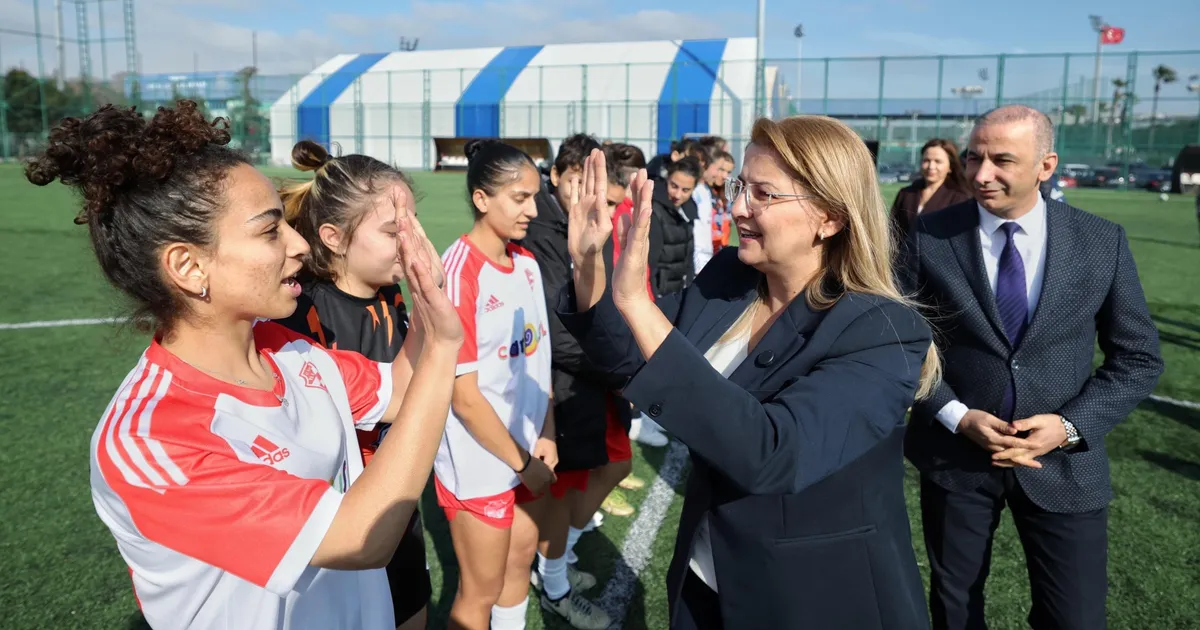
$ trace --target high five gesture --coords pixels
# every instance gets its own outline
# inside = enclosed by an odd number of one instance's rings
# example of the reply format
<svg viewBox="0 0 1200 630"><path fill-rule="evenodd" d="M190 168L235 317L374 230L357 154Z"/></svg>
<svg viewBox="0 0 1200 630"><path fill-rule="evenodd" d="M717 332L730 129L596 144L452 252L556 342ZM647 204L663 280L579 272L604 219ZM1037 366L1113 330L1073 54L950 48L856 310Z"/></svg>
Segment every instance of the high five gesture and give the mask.
<svg viewBox="0 0 1200 630"><path fill-rule="evenodd" d="M646 289L650 243L650 223L653 210L652 206L654 182L649 179L645 169L641 169L633 177L630 185L632 194L633 210L631 217L622 219L618 236L622 245L622 253L613 271L613 301L619 308L640 301L651 301Z"/></svg>

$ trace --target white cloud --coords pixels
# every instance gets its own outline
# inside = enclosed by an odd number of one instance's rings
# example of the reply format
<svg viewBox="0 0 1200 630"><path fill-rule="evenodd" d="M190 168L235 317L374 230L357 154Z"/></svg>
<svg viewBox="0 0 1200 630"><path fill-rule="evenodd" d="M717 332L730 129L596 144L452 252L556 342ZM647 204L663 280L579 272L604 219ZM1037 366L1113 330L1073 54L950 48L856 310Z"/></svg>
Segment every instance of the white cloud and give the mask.
<svg viewBox="0 0 1200 630"><path fill-rule="evenodd" d="M625 14L581 0L558 0L549 4L538 0L487 0L481 4L459 0L414 0L405 11L379 15L353 14L351 2L337 5L320 19L320 30L286 30L275 26L271 16L282 10L313 11L298 0L156 0L137 3L137 43L142 73L189 72L197 60L200 71L237 70L252 63L252 28L242 25L258 22L264 27L257 29L258 64L263 74L305 73L335 54L393 50L399 37L420 38L421 50L469 47L743 36L753 33L753 15L743 12L701 14L649 8ZM34 72L37 68L37 50L33 39L0 34L0 63L8 66L20 64ZM0 0L0 22L8 29L33 30L33 7L29 0ZM53 3L42 2L43 56L47 75L56 69ZM120 42L105 46L110 75L125 69L125 49ZM123 30L119 7L106 12L106 37L119 37ZM66 43L67 76L79 75L79 50L74 42ZM67 11L63 22L67 36L73 38L76 31L74 11ZM101 74L99 44L92 44L92 74ZM98 23L93 9L91 29L93 38L98 38Z"/></svg>

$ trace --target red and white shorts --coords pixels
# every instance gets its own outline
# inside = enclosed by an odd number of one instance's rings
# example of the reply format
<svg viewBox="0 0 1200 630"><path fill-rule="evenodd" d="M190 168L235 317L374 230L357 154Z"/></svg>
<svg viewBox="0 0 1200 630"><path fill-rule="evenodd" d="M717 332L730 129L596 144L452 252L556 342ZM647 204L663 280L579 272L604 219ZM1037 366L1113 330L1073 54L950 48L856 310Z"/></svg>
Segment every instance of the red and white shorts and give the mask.
<svg viewBox="0 0 1200 630"><path fill-rule="evenodd" d="M466 511L479 520L499 529L511 529L516 505L530 503L542 497L532 493L522 484L496 495L460 500L447 489L434 475L435 489L438 505L443 508L448 521L453 521L459 511ZM572 489L582 492L586 490L590 471L567 471L556 473L557 479L550 487L550 494L557 499L561 499Z"/></svg>

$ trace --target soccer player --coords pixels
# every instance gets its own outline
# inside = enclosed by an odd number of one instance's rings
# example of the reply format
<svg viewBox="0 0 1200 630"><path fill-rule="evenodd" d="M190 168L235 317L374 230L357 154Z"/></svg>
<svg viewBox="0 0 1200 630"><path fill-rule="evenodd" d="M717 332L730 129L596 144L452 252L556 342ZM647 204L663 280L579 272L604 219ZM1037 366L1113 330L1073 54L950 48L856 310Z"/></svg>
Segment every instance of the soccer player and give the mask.
<svg viewBox="0 0 1200 630"><path fill-rule="evenodd" d="M390 630L395 626L383 567L396 548L428 477L452 394L454 362L464 335L405 207L396 210L402 259L413 285L414 329L395 364L373 362L358 353L327 350L269 320L290 316L301 290L295 278L310 247L283 219L283 205L271 182L228 145L227 125L205 119L194 102L181 101L175 109L160 108L153 118L109 105L84 118L67 118L51 131L47 148L27 165L26 178L40 186L59 180L77 189L84 203L76 222L86 223L102 273L139 306L133 320L155 334L147 350L124 379L99 422L91 441L91 491L96 512L111 532L128 567L140 606L150 626L197 629L295 629L359 628ZM386 421L395 427L364 470L354 431Z"/></svg>
<svg viewBox="0 0 1200 630"><path fill-rule="evenodd" d="M475 140L468 143L467 194L474 213L474 226L442 255L447 277L446 290L467 334L459 356L451 411L435 464L437 498L447 517L461 576L450 614L451 628L511 630L524 628L528 600L529 572L538 541L538 524L557 461L551 387L551 360L547 310L539 267L530 253L511 241L522 239L537 212L534 198L540 190L540 176L531 158L519 149L495 140Z"/></svg>
<svg viewBox="0 0 1200 630"><path fill-rule="evenodd" d="M329 348L356 352L373 361L391 363L397 359L410 326L398 282L405 276L396 248L398 229L395 207L400 204L411 217L416 215L411 181L404 173L366 155L348 155L334 158L319 144L306 140L294 145L292 163L300 171L315 171L313 179L285 186L281 192L286 220L305 238L311 250L300 279L303 290L295 313L279 323ZM397 627L403 629L425 629L431 592L420 513L415 505L404 535L386 568ZM372 430L356 432L364 463L369 463L390 425L381 423Z"/></svg>

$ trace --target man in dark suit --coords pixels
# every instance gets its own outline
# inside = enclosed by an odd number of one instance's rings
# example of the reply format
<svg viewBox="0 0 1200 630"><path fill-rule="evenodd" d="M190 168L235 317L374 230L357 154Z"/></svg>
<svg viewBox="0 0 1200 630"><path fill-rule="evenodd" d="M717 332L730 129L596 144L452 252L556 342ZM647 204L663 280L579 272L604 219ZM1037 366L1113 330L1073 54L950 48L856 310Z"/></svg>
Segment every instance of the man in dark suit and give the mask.
<svg viewBox="0 0 1200 630"><path fill-rule="evenodd" d="M1112 497L1104 437L1151 392L1163 368L1157 338L1123 228L1060 202L1043 198L1038 188L1056 169L1052 124L1045 115L1025 106L1004 106L979 118L970 140L966 169L976 199L919 218L906 247L900 270L907 288L929 307L946 367L942 384L931 397L913 406L905 453L921 472L921 505L925 539L932 570L930 601L934 628L985 628L983 592L989 569L992 538L1005 504L1010 508L1026 555L1033 597L1028 619L1033 628L1097 630L1105 627L1107 548L1107 506ZM1092 370L1095 343L1104 352L1103 364Z"/></svg>

